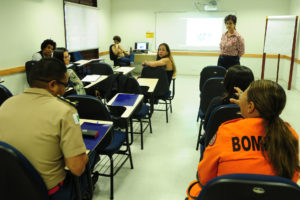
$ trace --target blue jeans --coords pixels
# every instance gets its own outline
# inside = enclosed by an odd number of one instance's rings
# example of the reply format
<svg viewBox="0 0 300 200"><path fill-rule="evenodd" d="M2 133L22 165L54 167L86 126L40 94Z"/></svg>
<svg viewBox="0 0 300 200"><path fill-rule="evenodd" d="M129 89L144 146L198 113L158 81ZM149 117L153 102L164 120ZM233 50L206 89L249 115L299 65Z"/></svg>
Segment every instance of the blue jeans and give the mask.
<svg viewBox="0 0 300 200"><path fill-rule="evenodd" d="M134 62L134 54L130 54L129 56L122 57L118 59L118 62L120 66L130 66L130 63L133 62Z"/></svg>

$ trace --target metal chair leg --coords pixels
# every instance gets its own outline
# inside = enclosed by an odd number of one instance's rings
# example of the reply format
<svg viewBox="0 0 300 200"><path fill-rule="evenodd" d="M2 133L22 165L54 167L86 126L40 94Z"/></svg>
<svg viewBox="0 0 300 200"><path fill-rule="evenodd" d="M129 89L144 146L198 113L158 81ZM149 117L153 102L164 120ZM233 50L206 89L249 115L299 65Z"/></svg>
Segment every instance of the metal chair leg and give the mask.
<svg viewBox="0 0 300 200"><path fill-rule="evenodd" d="M168 124L168 108L167 101L165 101L166 109L166 121Z"/></svg>
<svg viewBox="0 0 300 200"><path fill-rule="evenodd" d="M201 132L203 124L203 120L201 118L200 122L200 126L198 136L196 147L196 150L200 149L199 148L201 133Z"/></svg>
<svg viewBox="0 0 300 200"><path fill-rule="evenodd" d="M109 156L110 160L110 199L113 200L114 198L114 172L113 159L112 155Z"/></svg>

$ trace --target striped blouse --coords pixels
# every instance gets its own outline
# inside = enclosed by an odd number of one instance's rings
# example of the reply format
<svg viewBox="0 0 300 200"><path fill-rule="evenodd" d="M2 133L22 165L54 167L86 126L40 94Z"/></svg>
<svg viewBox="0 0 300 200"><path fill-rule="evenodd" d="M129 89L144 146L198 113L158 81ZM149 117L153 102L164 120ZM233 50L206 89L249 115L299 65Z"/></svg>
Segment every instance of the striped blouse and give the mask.
<svg viewBox="0 0 300 200"><path fill-rule="evenodd" d="M220 46L220 54L223 55L233 56L237 56L241 57L244 53L245 49L244 40L242 36L236 31L235 31L229 36L228 36L227 32L223 34L221 39Z"/></svg>

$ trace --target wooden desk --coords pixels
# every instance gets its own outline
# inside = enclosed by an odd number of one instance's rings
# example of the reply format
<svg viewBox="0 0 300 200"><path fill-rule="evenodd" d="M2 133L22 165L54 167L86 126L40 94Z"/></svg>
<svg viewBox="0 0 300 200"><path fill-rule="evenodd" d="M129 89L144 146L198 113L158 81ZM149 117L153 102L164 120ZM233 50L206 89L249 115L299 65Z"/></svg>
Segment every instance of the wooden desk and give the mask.
<svg viewBox="0 0 300 200"><path fill-rule="evenodd" d="M156 78L141 78L137 79L137 80L140 86L145 86L149 87L148 91L146 92L151 93L153 93L155 89L158 82L158 79Z"/></svg>
<svg viewBox="0 0 300 200"><path fill-rule="evenodd" d="M83 66L95 61L103 61L106 59L102 58L95 58L97 59L83 60L79 60L73 63L76 65L79 66Z"/></svg>
<svg viewBox="0 0 300 200"><path fill-rule="evenodd" d="M134 54L134 63L136 64L140 64L146 61L155 61L157 56L158 55L154 54L150 53L151 54Z"/></svg>
<svg viewBox="0 0 300 200"><path fill-rule="evenodd" d="M109 76L106 75L101 75L99 79L95 81L90 83L90 84L85 86L85 87L83 88L88 89L97 84L104 80Z"/></svg>
<svg viewBox="0 0 300 200"><path fill-rule="evenodd" d="M117 69L113 71L118 72L125 74L123 75L126 75L130 72L136 68L134 67L120 67Z"/></svg>

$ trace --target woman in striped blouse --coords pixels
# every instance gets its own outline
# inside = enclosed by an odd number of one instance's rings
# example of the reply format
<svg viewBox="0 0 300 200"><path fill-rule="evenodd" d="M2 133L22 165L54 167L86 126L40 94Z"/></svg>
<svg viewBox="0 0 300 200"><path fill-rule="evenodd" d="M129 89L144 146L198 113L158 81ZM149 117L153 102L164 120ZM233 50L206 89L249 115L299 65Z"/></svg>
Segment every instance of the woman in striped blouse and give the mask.
<svg viewBox="0 0 300 200"><path fill-rule="evenodd" d="M225 67L227 69L232 66L235 65L240 65L240 58L244 53L245 46L243 37L237 32L235 27L237 19L235 15L229 15L225 17L225 23L227 30L222 36L220 44L220 55L218 61L218 65L221 66Z"/></svg>

